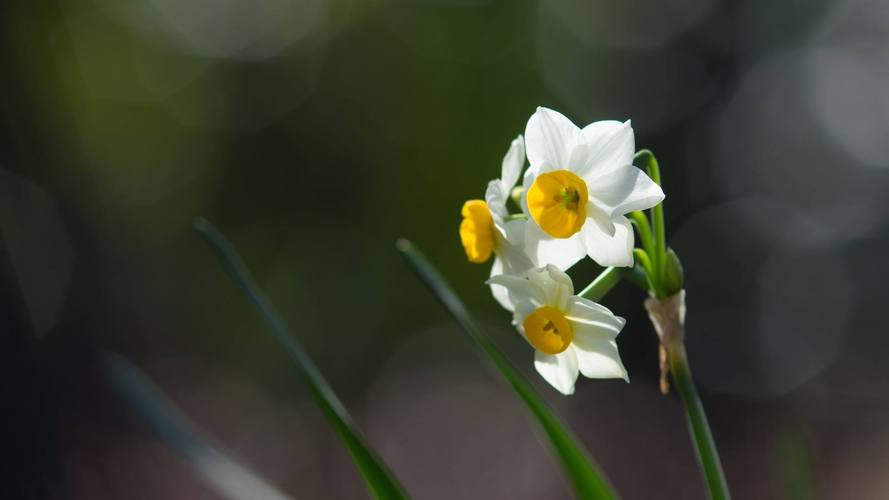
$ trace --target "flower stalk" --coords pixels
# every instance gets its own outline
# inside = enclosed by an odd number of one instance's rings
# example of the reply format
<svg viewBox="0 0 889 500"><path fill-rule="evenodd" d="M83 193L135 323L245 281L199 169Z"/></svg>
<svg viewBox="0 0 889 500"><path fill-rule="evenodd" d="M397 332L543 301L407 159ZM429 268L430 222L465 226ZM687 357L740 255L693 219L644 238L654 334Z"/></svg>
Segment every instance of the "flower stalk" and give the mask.
<svg viewBox="0 0 889 500"><path fill-rule="evenodd" d="M730 495L715 443L708 422L705 412L692 377L684 344L685 290L680 291L662 301L652 297L645 300L645 307L661 341L662 391L666 390L664 369L668 366L675 386L683 405L696 454L710 497L714 500L728 500Z"/></svg>
<svg viewBox="0 0 889 500"><path fill-rule="evenodd" d="M664 216L663 203L659 203L651 209L652 225L654 229L654 245L655 243L654 268L658 273L662 272L665 263L666 247ZM646 159L646 170L651 179L657 184L661 185L661 179L659 165L655 157L651 151L646 148L636 153L634 160Z"/></svg>
<svg viewBox="0 0 889 500"><path fill-rule="evenodd" d="M635 249L634 254L648 276L651 297L645 300L644 305L659 338L660 390L664 395L669 391L668 372L671 377L682 402L699 465L708 491L712 500L728 500L730 495L718 453L705 412L693 380L684 344L684 324L686 311L683 268L677 254L666 245L663 202L651 208L651 225L647 225L644 215L632 214L632 220L644 249ZM661 184L659 164L650 150L641 150L635 156L635 160L643 162L648 174L654 182Z"/></svg>
<svg viewBox="0 0 889 500"><path fill-rule="evenodd" d="M697 392L688 363L684 346L680 344L673 349L668 349L671 372L674 383L683 403L690 431L692 435L697 457L710 495L713 500L728 500L730 495L714 439L711 432L705 412Z"/></svg>
<svg viewBox="0 0 889 500"><path fill-rule="evenodd" d="M624 276L626 268L612 267L608 267L592 282L578 294L578 296L595 301L601 300L613 287L617 285Z"/></svg>

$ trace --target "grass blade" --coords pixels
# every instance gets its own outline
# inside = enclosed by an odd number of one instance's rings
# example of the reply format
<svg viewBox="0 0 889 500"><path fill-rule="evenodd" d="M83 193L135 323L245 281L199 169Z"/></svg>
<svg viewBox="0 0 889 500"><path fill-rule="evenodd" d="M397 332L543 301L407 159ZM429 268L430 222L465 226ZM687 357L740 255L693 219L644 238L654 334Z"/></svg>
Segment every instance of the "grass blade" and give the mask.
<svg viewBox="0 0 889 500"><path fill-rule="evenodd" d="M276 340L282 345L308 383L309 389L317 404L344 444L374 497L378 499L407 499L407 495L393 474L376 453L372 450L354 424L350 416L324 377L293 335L277 311L259 287L240 257L225 236L205 218L197 217L194 223L195 228L200 232L220 255L229 273L257 310Z"/></svg>
<svg viewBox="0 0 889 500"><path fill-rule="evenodd" d="M451 314L471 339L479 346L486 357L511 386L536 419L553 446L567 478L571 484L578 499L616 499L616 494L597 466L573 434L551 411L522 375L518 373L482 331L480 327L442 276L413 244L402 238L397 242L397 247L412 268L440 302Z"/></svg>
<svg viewBox="0 0 889 500"><path fill-rule="evenodd" d="M185 415L136 367L119 355L105 354L105 361L111 383L120 396L132 406L150 428L155 431L166 444L184 458L205 481L213 489L223 497L232 500L290 500L291 498L263 480L199 436Z"/></svg>

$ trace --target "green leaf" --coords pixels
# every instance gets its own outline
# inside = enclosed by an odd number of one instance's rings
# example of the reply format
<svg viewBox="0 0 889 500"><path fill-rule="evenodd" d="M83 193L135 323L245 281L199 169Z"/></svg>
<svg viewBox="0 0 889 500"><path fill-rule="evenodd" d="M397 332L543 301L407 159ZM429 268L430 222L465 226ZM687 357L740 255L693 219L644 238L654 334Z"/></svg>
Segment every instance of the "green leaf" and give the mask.
<svg viewBox="0 0 889 500"><path fill-rule="evenodd" d="M222 497L233 500L291 500L291 498L234 460L207 439L201 437L187 417L142 372L123 357L113 354L105 354L104 359L111 385L161 439L184 459L205 482Z"/></svg>
<svg viewBox="0 0 889 500"><path fill-rule="evenodd" d="M222 233L206 219L199 217L194 220L194 226L207 240L220 255L231 276L255 307L275 338L295 362L296 367L306 380L313 398L346 447L374 498L381 499L407 499L407 495L393 474L380 458L371 448L353 423L350 416L324 377L296 339L291 334L287 326L277 311L259 287L240 257Z"/></svg>
<svg viewBox="0 0 889 500"><path fill-rule="evenodd" d="M597 466L570 430L556 417L523 377L512 366L488 338L445 280L414 245L404 238L397 242L397 247L409 264L440 302L451 314L466 333L481 349L487 359L509 384L536 419L552 445L578 499L612 499L617 497L612 488Z"/></svg>

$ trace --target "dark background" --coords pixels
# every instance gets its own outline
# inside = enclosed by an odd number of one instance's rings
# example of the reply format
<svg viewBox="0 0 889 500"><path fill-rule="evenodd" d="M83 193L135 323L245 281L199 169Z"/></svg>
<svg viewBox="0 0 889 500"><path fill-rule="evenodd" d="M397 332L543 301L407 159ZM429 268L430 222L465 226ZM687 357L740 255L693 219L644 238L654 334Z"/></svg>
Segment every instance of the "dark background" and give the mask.
<svg viewBox="0 0 889 500"><path fill-rule="evenodd" d="M705 498L678 401L657 391L657 343L635 287L622 283L602 302L629 321L618 342L632 382L580 380L574 397L561 397L534 374L529 350L482 284L490 267L466 263L457 235L461 203L482 196L488 180L498 177L502 155L538 104L558 109L580 125L601 119L632 119L638 147L655 151L664 176L668 238L686 267L689 312L686 343L735 498L884 498L889 495L889 394L886 281L889 276L889 4L881 0L762 1L504 2L477 0L12 1L0 6L0 179L3 498L218 498L179 457L167 449L108 387L100 352L120 353L145 371L197 424L242 462L297 499L365 496L361 479L311 401L297 373L190 223L202 214L227 233L367 435L413 495L419 498L552 498L570 495L553 457L515 397L480 360L467 340L396 255L395 238L408 236L440 267L496 340L582 438L625 498ZM598 272L588 261L571 271L579 288Z"/></svg>

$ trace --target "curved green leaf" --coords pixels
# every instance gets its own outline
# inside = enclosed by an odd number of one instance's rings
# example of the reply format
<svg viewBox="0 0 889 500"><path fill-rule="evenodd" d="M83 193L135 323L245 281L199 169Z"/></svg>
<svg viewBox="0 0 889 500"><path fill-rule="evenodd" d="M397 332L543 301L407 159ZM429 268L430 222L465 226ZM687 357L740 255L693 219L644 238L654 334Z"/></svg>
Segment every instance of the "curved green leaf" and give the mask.
<svg viewBox="0 0 889 500"><path fill-rule="evenodd" d="M220 255L233 279L255 307L273 335L294 361L299 371L306 379L311 393L319 407L346 447L373 496L378 499L407 499L407 495L393 474L366 442L364 438L353 423L350 416L324 377L296 339L291 335L287 326L277 311L259 287L240 257L223 234L206 219L199 217L194 220L194 226L207 240Z"/></svg>
<svg viewBox="0 0 889 500"><path fill-rule="evenodd" d="M571 484L578 499L614 499L616 495L609 483L574 435L551 411L540 397L483 333L479 325L462 303L450 286L419 250L407 240L402 239L397 242L397 247L409 264L440 302L452 315L471 339L479 346L487 358L511 386L536 419L553 446L567 478Z"/></svg>
<svg viewBox="0 0 889 500"><path fill-rule="evenodd" d="M153 431L172 449L180 455L211 488L224 498L232 500L294 500L240 464L198 432L182 412L150 379L131 363L119 355L106 353L104 357L111 385Z"/></svg>

